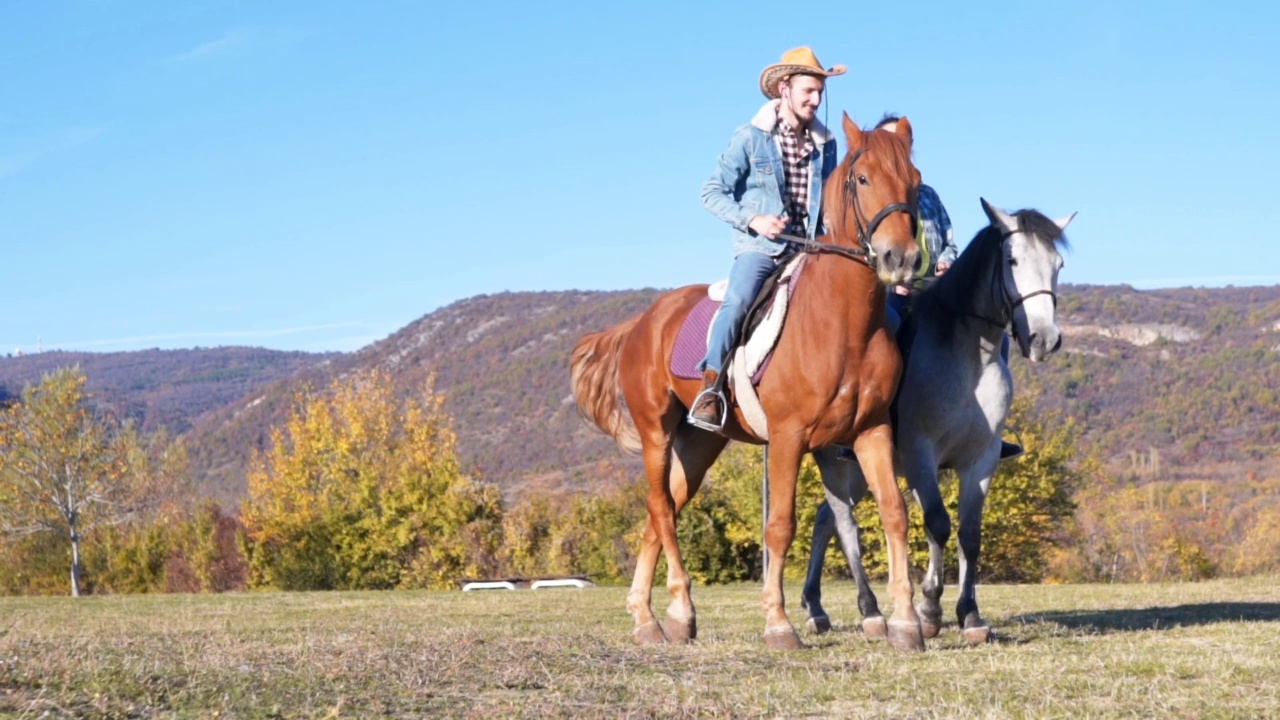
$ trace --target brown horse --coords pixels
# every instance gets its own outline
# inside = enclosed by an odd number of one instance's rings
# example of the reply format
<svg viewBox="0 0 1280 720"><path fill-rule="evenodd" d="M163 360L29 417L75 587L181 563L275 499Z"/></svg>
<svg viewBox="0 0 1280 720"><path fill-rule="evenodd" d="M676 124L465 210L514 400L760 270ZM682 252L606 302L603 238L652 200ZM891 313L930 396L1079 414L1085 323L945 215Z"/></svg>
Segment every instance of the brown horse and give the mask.
<svg viewBox="0 0 1280 720"><path fill-rule="evenodd" d="M762 595L766 644L782 650L802 647L785 611L782 583L784 559L795 535L794 501L799 466L804 453L836 443L851 443L879 507L887 538L890 592L895 610L888 627L889 641L900 649L924 649L921 625L912 603L913 589L907 566L906 513L893 470L889 408L900 374L900 356L884 322L885 284L906 281L918 258L913 222L915 191L921 178L910 160L911 126L904 118L894 131L862 131L845 115L842 121L849 149L826 185L823 200L828 235L806 248L813 253L796 289L768 371L757 388L768 426L769 512L764 535L768 562ZM699 488L705 474L730 439L760 444L737 409L729 414L722 436L693 427L684 420L701 382L673 377L669 361L682 320L707 292L705 284L677 289L661 295L646 312L611 328L582 337L571 358L572 385L579 409L625 449L642 452L648 483L648 522L626 606L635 619L634 638L638 643L687 642L697 635L688 574L683 566L674 526L678 513ZM666 554L671 601L664 623L658 624L651 607L651 590L660 546Z"/></svg>

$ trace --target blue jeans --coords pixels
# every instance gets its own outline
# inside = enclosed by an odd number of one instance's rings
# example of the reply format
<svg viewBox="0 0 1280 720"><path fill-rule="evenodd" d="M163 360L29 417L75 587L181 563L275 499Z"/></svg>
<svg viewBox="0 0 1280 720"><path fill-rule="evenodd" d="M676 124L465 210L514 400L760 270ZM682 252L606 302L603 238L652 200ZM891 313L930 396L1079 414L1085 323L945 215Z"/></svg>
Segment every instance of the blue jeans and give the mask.
<svg viewBox="0 0 1280 720"><path fill-rule="evenodd" d="M706 356L699 366L700 370L712 370L718 373L722 372L730 351L736 341L746 314L768 275L777 267L777 260L763 253L748 251L735 257L728 279L728 285L722 305L711 326Z"/></svg>

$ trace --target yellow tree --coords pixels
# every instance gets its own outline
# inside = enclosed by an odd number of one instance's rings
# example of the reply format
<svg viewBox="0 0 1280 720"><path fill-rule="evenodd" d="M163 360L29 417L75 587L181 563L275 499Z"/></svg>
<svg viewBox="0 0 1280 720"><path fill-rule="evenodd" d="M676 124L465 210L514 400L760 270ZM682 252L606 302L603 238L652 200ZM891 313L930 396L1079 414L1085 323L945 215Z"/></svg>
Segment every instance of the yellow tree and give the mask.
<svg viewBox="0 0 1280 720"><path fill-rule="evenodd" d="M501 535L501 506L496 488L472 482L462 471L456 455L454 435L440 398L428 384L421 394L399 399L387 374L373 371L334 381L327 393L304 392L284 426L273 430L268 449L255 458L248 475L249 499L242 510L251 586L287 589L336 589L443 586L460 575L481 572L492 565Z"/></svg>
<svg viewBox="0 0 1280 720"><path fill-rule="evenodd" d="M67 368L45 375L39 384L25 388L21 401L0 410L0 530L12 536L46 532L62 537L71 545L71 595L81 595L81 545L85 535L98 527L127 521L137 510L139 497L127 472L127 462L113 440L113 425L89 408L84 390L85 376L76 368Z"/></svg>
<svg viewBox="0 0 1280 720"><path fill-rule="evenodd" d="M184 445L163 431L145 435L127 423L115 433L112 443L124 469L121 480L129 496L134 498L134 512L120 525L100 534L87 548L86 566L94 580L94 587L111 592L150 592L177 589L169 575L175 568L172 561L183 554L184 535L194 531L195 492Z"/></svg>

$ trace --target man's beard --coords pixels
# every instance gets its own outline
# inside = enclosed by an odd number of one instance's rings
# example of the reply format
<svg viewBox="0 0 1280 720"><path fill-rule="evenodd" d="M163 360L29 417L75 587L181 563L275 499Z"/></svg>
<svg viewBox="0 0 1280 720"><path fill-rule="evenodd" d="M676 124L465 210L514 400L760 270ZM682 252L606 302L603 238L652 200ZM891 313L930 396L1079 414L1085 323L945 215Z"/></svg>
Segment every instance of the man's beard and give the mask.
<svg viewBox="0 0 1280 720"><path fill-rule="evenodd" d="M789 105L793 116L803 125L807 126L816 115L816 109L810 110L806 116L805 109L802 105L796 105L793 101L789 101Z"/></svg>

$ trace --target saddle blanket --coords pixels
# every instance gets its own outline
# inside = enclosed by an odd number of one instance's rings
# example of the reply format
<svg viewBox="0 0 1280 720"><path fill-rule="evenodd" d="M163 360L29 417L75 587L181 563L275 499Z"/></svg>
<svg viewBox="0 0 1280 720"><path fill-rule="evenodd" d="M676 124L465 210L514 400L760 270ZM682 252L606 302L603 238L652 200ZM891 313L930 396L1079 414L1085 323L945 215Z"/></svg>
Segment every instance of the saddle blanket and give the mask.
<svg viewBox="0 0 1280 720"><path fill-rule="evenodd" d="M726 283L722 281L709 287L707 296L701 299L687 315L678 332L672 355L670 369L674 376L687 379L701 379L701 373L697 367L706 354L709 328L721 304ZM750 368L752 385L757 385L761 380L771 360L774 346L780 333L787 305L797 283L804 255L790 261L779 281L779 288L785 287L785 296L776 291L764 312L765 318L742 344L748 346L748 356L755 356L757 367Z"/></svg>

